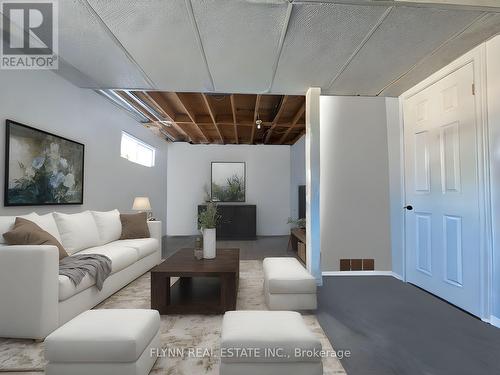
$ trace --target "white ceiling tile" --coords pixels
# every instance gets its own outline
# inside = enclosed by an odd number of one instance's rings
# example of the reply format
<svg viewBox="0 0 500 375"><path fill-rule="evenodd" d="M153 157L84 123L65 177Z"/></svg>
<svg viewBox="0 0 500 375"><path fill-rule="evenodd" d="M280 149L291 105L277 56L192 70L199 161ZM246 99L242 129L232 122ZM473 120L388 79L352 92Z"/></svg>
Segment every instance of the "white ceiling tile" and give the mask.
<svg viewBox="0 0 500 375"><path fill-rule="evenodd" d="M280 37L286 21L288 1L279 0L65 0L59 2L60 62L59 74L81 87L146 89L155 88L167 91L206 91L256 93L268 90L279 49ZM271 93L302 94L311 86L322 86L322 93L336 95L376 95L386 88L381 95L396 95L472 48L500 30L499 14L493 14L465 29L483 13L477 11L396 6L329 88L329 84L387 9L387 6L299 2L294 4ZM198 28L215 86L205 63L196 28ZM463 34L450 41L451 37L463 30ZM191 3L194 19L190 14Z"/></svg>
<svg viewBox="0 0 500 375"><path fill-rule="evenodd" d="M213 89L211 82L191 20L184 0L88 0L92 6L113 33L154 83L158 89L172 91L209 91Z"/></svg>
<svg viewBox="0 0 500 375"><path fill-rule="evenodd" d="M272 90L274 92L302 94L311 86L320 87L328 87L331 81L358 47L369 32L377 23L388 7L378 6L358 6L327 4L304 4L294 4L287 33Z"/></svg>
<svg viewBox="0 0 500 375"><path fill-rule="evenodd" d="M399 80L384 90L381 95L386 96L396 97L402 94L409 89L461 56L463 53L472 49L491 37L500 33L500 13L490 13L470 27L462 34L448 43L435 53L424 58L420 63L407 73Z"/></svg>
<svg viewBox="0 0 500 375"><path fill-rule="evenodd" d="M280 38L286 17L288 3L284 1L268 2L237 0L192 0L193 9L210 70L213 76L215 85L215 91L224 92L254 93L267 91L271 83L274 65L277 58Z"/></svg>
<svg viewBox="0 0 500 375"><path fill-rule="evenodd" d="M330 89L323 92L338 95L376 95L389 84L398 78L426 56L430 54L456 33L462 30L482 13L473 11L443 10L430 8L404 7L395 7L387 18L334 83Z"/></svg>
<svg viewBox="0 0 500 375"><path fill-rule="evenodd" d="M117 88L121 87L136 88L150 88L151 86L136 64L131 61L123 50L85 4L77 0L65 0L59 2L59 55L65 60L60 67L64 72L63 76L78 85L91 88ZM71 64L75 69L67 70L67 63Z"/></svg>

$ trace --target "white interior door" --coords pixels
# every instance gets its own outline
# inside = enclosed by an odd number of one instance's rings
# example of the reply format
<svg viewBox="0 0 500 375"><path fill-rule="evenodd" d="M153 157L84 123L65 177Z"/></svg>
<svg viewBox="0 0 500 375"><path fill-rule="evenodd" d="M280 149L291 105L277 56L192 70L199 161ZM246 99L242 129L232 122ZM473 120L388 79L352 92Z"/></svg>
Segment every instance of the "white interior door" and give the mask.
<svg viewBox="0 0 500 375"><path fill-rule="evenodd" d="M469 64L405 100L404 105L405 163L406 203L414 209L406 211L406 273L408 281L478 316L481 311L479 201L475 103L473 89L474 76L473 63Z"/></svg>

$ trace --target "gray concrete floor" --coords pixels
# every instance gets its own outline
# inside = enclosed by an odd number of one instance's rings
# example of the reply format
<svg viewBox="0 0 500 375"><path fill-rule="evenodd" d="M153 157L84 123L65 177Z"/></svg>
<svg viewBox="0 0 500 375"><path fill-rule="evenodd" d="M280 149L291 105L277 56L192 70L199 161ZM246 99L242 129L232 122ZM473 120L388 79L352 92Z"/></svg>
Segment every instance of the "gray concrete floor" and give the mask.
<svg viewBox="0 0 500 375"><path fill-rule="evenodd" d="M277 256L295 256L296 253L287 250L288 244L289 236L262 236L253 241L217 241L217 246L223 248L240 248L240 260L261 260L266 257ZM194 247L196 236L165 236L163 239L163 246L162 251L164 259L182 248L187 248Z"/></svg>
<svg viewBox="0 0 500 375"><path fill-rule="evenodd" d="M377 276L352 277L348 276L324 277L324 284L319 291L319 308L317 314L318 320L335 348L351 350L352 356L341 361L349 375L500 375L500 330L416 287L391 277Z"/></svg>

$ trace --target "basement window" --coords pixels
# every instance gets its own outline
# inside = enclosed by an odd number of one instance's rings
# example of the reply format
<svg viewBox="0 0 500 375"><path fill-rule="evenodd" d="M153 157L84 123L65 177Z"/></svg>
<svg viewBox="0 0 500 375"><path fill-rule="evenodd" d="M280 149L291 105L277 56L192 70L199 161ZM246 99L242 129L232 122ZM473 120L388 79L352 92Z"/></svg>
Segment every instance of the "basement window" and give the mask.
<svg viewBox="0 0 500 375"><path fill-rule="evenodd" d="M125 132L122 132L121 145L121 157L122 157L132 162L148 167L154 167L155 163L155 148L152 146L144 142Z"/></svg>

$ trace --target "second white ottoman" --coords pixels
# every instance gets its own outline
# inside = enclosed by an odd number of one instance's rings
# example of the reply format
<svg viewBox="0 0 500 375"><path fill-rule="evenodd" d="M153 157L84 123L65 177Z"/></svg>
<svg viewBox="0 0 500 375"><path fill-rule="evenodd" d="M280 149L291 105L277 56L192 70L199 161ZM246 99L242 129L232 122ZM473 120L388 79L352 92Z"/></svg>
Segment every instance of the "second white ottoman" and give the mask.
<svg viewBox="0 0 500 375"><path fill-rule="evenodd" d="M264 259L263 263L264 273L264 292L267 306L271 310L315 310L317 307L317 298L316 293L317 287L315 278L307 271L297 259L290 257L270 257Z"/></svg>
<svg viewBox="0 0 500 375"><path fill-rule="evenodd" d="M320 341L308 328L299 313L287 311L232 311L225 314L223 320L221 339L221 358L220 375L323 375L322 357L312 354L321 351L322 346Z"/></svg>
<svg viewBox="0 0 500 375"><path fill-rule="evenodd" d="M101 309L87 311L81 314L58 329L48 336L45 341L45 357L48 361L45 372L46 375L87 375L91 374L108 375L148 375L155 362L160 344L159 339L160 317L158 311L137 309Z"/></svg>

